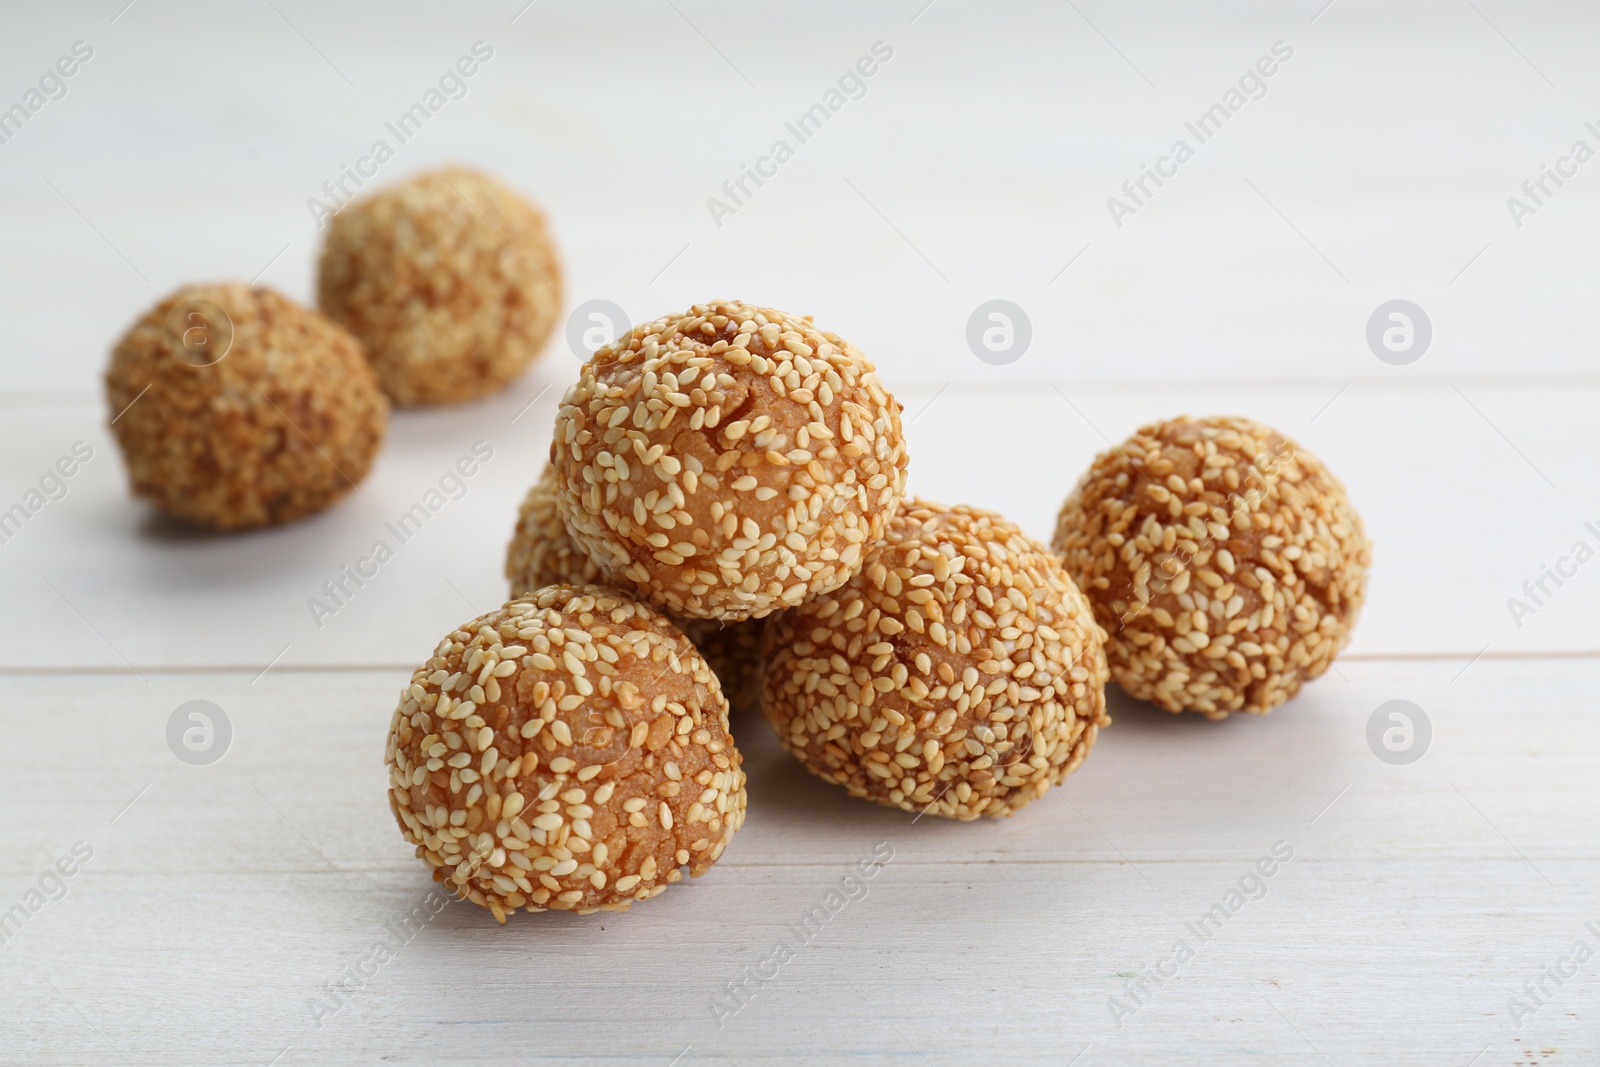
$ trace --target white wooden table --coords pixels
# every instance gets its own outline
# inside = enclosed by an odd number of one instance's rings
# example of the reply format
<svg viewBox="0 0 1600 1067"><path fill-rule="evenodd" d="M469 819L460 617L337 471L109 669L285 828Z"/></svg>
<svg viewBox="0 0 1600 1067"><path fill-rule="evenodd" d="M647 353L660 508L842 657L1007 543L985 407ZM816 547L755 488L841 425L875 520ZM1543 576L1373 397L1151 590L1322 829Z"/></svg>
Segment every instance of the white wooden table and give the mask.
<svg viewBox="0 0 1600 1067"><path fill-rule="evenodd" d="M690 0L630 3L603 14L546 0L451 16L423 6L330 12L300 0L228 9L121 1L8 12L0 42L0 106L8 106L80 39L94 54L0 149L0 508L11 506L80 440L94 454L0 551L0 1064L180 1064L861 1062L1127 1064L1592 1064L1600 1061L1600 675L1600 562L1576 564L1518 621L1507 605L1583 541L1600 550L1594 234L1600 207L1592 162L1515 226L1505 202L1582 137L1594 147L1596 13L1562 5L1272 5L1196 16L1165 6L812 5L803 19ZM576 361L563 339L507 394L467 408L399 413L372 476L335 510L287 528L218 539L181 528L128 498L97 381L111 340L147 305L183 281L239 276L310 297L318 235L304 204L479 39L495 54L381 174L384 181L445 160L472 160L523 187L549 207L568 270L568 306L607 298L639 320L724 294L813 314L871 355L906 407L915 493L996 508L1046 538L1062 498L1095 452L1147 420L1179 413L1247 413L1292 434L1344 478L1377 546L1366 614L1337 668L1269 717L1193 722L1112 697L1114 720L1080 774L1012 819L964 826L861 804L805 774L751 713L734 721L750 778L749 820L712 873L622 915L520 915L503 928L467 904L430 910L430 883L384 805L383 737L398 688L443 632L502 599L502 547ZM479 439L494 458L320 630L305 603ZM1281 39L1294 56L1119 229L1105 205ZM705 205L880 40L894 55L719 228ZM1434 340L1420 361L1390 366L1367 348L1367 317L1392 298L1425 308ZM997 297L1026 310L1033 342L1011 365L980 362L964 339L971 311ZM166 740L173 710L197 698L224 708L232 733L218 762L187 765ZM1432 725L1424 757L1395 766L1368 745L1368 719L1387 700L1413 701ZM1195 925L1243 881L1237 908L1204 936ZM846 873L876 854L883 869L844 898Z"/></svg>

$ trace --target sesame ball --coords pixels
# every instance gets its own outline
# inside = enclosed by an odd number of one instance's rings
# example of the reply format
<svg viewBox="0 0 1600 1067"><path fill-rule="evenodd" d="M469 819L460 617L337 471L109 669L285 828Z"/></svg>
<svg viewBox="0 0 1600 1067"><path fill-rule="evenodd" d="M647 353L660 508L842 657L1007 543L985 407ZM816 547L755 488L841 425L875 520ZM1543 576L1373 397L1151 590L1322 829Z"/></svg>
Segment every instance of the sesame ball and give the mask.
<svg viewBox="0 0 1600 1067"><path fill-rule="evenodd" d="M641 326L593 354L566 395L557 416L554 457L560 513L583 550L619 583L678 616L732 620L761 617L841 586L855 574L901 503L907 459L896 401L880 385L872 364L838 336L817 330L809 319L738 303L704 304Z"/></svg>
<svg viewBox="0 0 1600 1067"><path fill-rule="evenodd" d="M105 379L113 432L121 450L134 492L173 516L216 530L233 530L288 522L322 510L354 488L367 473L387 430L389 406L355 339L341 327L273 291L234 283L181 288L145 313L116 344Z"/></svg>
<svg viewBox="0 0 1600 1067"><path fill-rule="evenodd" d="M1053 543L1106 629L1112 674L1129 694L1172 712L1195 711L1217 720L1235 711L1263 714L1295 695L1304 682L1321 675L1348 641L1363 600L1371 546L1342 485L1317 458L1275 430L1244 418L1180 418L1144 426L1127 442L1099 455L1062 508Z"/></svg>
<svg viewBox="0 0 1600 1067"><path fill-rule="evenodd" d="M513 597L552 584L608 584L604 574L577 546L557 512L555 503L556 489L553 470L549 466L525 496L507 553L505 569ZM713 669L733 710L754 706L759 700L761 631L765 620L722 621L667 617L690 639Z"/></svg>
<svg viewBox="0 0 1600 1067"><path fill-rule="evenodd" d="M350 204L333 217L319 265L319 301L324 312L360 337L385 390L402 406L459 403L492 394L520 375L542 348L557 319L562 302L560 269L544 217L538 208L496 180L475 171L453 168L415 176Z"/></svg>
<svg viewBox="0 0 1600 1067"><path fill-rule="evenodd" d="M1091 750L1099 728L1110 723L1103 696L1107 672L1101 634L1088 605L1053 554L1001 516L965 506L946 507L913 499L894 518L885 540L870 551L864 570L843 587L775 618L767 627L763 709L783 745L814 773L862 798L903 809L965 820L1011 814L1075 770Z"/></svg>
<svg viewBox="0 0 1600 1067"><path fill-rule="evenodd" d="M393 716L388 746L391 807L405 835L444 886L491 911L500 922L513 910L619 910L660 893L687 868L694 877L707 872L743 821L746 799L741 759L728 734L727 706L714 674L686 638L649 607L601 587L551 586L511 601L452 632L414 673Z"/></svg>

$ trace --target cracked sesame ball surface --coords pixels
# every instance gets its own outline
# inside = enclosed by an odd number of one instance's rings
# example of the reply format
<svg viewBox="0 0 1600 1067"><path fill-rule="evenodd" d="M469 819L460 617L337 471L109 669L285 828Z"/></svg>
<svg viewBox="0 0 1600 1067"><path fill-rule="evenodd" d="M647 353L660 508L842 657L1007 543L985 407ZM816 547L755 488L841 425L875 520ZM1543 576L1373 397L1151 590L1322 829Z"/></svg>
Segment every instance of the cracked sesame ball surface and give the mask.
<svg viewBox="0 0 1600 1067"><path fill-rule="evenodd" d="M1348 640L1364 599L1371 545L1341 483L1314 456L1273 429L1244 418L1180 418L1144 426L1129 441L1098 456L1062 508L1053 543L1107 631L1112 675L1129 694L1173 712L1195 711L1217 720L1235 711L1265 714L1326 670Z"/></svg>
<svg viewBox="0 0 1600 1067"><path fill-rule="evenodd" d="M460 403L492 394L520 375L542 348L556 322L562 302L559 262L541 210L512 190L481 172L449 168L412 177L354 202L333 216L319 264L319 304L325 313L351 330L362 342L387 394L401 406Z"/></svg>
<svg viewBox="0 0 1600 1067"><path fill-rule="evenodd" d="M507 550L505 570L513 597L552 584L607 584L606 576L576 545L556 509L554 472L548 466L538 482L529 490L521 506L517 523ZM762 618L728 622L668 616L669 620L690 638L715 672L733 711L757 706L760 696L760 662Z"/></svg>
<svg viewBox="0 0 1600 1067"><path fill-rule="evenodd" d="M728 733L727 706L713 673L688 640L653 610L604 587L552 586L513 600L447 635L404 690L392 721L387 753L391 807L404 834L446 888L503 918L513 910L619 910L660 893L687 868L694 877L709 870L743 820L747 796L740 756Z"/></svg>
<svg viewBox="0 0 1600 1067"><path fill-rule="evenodd" d="M1105 711L1106 660L1091 609L1050 551L994 512L908 500L855 579L775 619L767 627L763 710L784 746L814 773L860 797L883 804L963 820L1011 814L1077 769L1092 747L1099 728L1111 722Z"/></svg>
<svg viewBox="0 0 1600 1067"><path fill-rule="evenodd" d="M583 550L618 582L678 616L732 620L763 616L841 586L855 573L902 500L907 459L896 401L884 390L871 363L836 335L819 331L805 318L739 303L717 303L647 323L590 356L557 415L555 459L560 513Z"/></svg>
<svg viewBox="0 0 1600 1067"><path fill-rule="evenodd" d="M145 313L115 345L105 380L114 433L128 470L132 491L173 516L219 531L286 523L326 508L363 480L385 436L390 408L354 337L331 321L271 290L229 283L183 287Z"/></svg>

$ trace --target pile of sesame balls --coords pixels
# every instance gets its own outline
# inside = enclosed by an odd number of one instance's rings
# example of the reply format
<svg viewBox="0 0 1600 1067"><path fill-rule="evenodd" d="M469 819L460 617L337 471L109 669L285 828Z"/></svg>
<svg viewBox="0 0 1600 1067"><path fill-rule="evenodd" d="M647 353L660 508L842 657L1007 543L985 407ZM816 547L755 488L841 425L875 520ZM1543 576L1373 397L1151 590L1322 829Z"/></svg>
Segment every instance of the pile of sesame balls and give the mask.
<svg viewBox="0 0 1600 1067"><path fill-rule="evenodd" d="M559 405L545 467L532 470L504 563L511 600L447 633L400 694L387 743L390 806L404 835L444 887L494 913L622 910L712 866L745 819L745 775L729 717L758 707L784 748L812 773L867 801L963 821L1011 814L1064 780L1090 753L1107 716L1106 681L1169 712L1266 714L1324 671L1347 643L1364 597L1371 547L1341 484L1314 456L1272 429L1242 418L1178 418L1148 425L1096 458L1068 497L1048 546L993 512L910 497L901 409L863 353L806 317L735 301L713 301L642 324L590 354ZM507 187L472 170L424 173L350 205L334 217L321 258L318 313L265 289L216 284L181 289L146 314L115 347L107 382L113 425L135 492L176 517L219 531L275 524L314 514L357 486L383 441L391 406L457 403L488 396L516 378L542 348L561 309L560 266L541 211Z"/></svg>
<svg viewBox="0 0 1600 1067"><path fill-rule="evenodd" d="M169 515L210 530L227 531L282 524L321 511L358 486L368 472L386 435L391 406L456 404L489 396L517 378L538 354L553 329L562 304L561 274L543 212L508 187L474 170L451 168L419 175L356 201L332 218L317 271L320 313L268 289L229 283L182 287L145 313L115 345L105 378L112 423L135 492Z"/></svg>

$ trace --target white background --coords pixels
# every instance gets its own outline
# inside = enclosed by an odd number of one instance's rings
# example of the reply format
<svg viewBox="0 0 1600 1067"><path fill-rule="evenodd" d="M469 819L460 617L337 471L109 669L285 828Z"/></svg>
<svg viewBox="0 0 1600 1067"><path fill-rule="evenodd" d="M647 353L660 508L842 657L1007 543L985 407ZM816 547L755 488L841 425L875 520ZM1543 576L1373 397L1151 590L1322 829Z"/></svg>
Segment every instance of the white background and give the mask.
<svg viewBox="0 0 1600 1067"><path fill-rule="evenodd" d="M798 12L699 0L337 8L295 0L219 5L113 2L8 9L0 17L0 109L81 39L95 54L0 152L0 509L81 439L95 456L0 552L0 911L81 839L95 857L0 950L0 1063L636 1062L916 1062L1582 1064L1600 1059L1597 817L1597 564L1586 565L1518 624L1506 603L1581 539L1600 550L1595 334L1600 161L1592 161L1517 227L1506 201L1600 122L1596 11L1581 5L1471 2L1212 5L822 3ZM478 164L548 209L566 270L568 308L605 298L639 322L710 298L737 297L812 315L872 357L906 409L913 492L997 508L1046 539L1061 501L1093 455L1146 421L1181 413L1245 413L1288 432L1344 479L1377 547L1366 614L1338 668L1269 718L1192 723L1113 697L1115 724L1067 786L1002 824L951 825L861 805L803 774L753 714L734 722L751 777L750 820L713 873L622 916L521 916L502 929L467 905L452 905L319 1026L311 1005L430 885L384 809L381 750L395 692L441 634L504 597L500 566L519 497L539 471L557 398L578 366L562 329L532 371L500 397L457 409L398 412L373 474L334 510L286 528L215 538L165 520L128 496L99 382L111 344L146 307L184 282L252 278L310 301L320 236L306 204L480 39L494 56L380 173L378 184L446 161ZM480 439L495 457L357 597L319 630L305 603ZM734 1018L717 1027L710 999L881 841L896 851L886 870ZM1136 1015L1115 1026L1108 1003L1280 839L1296 858ZM1280 40L1294 55L1136 214L1116 226L1106 204ZM894 56L720 227L706 204L880 40ZM224 706L235 734L220 763L186 767L166 747L167 716L194 697ZM1432 748L1409 767L1381 763L1365 742L1367 717L1389 699L1414 700L1432 720ZM1364 339L1369 315L1396 297L1427 311L1432 347L1408 367L1381 363ZM967 347L968 316L996 297L1026 310L1033 342L1015 363L989 366ZM1508 1002L1582 940L1598 953L1523 1020Z"/></svg>

